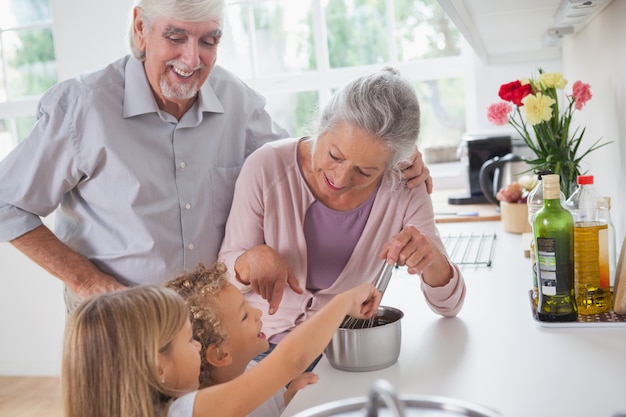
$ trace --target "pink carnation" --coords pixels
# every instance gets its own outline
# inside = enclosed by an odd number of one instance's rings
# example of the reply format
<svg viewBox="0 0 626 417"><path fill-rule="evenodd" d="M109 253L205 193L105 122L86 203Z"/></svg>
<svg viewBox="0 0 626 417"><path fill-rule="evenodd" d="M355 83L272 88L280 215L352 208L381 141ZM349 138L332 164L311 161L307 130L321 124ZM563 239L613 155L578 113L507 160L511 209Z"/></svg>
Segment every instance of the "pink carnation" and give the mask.
<svg viewBox="0 0 626 417"><path fill-rule="evenodd" d="M489 105L487 111L487 117L489 121L493 124L498 126L507 124L509 120L509 114L511 110L510 104L503 102L500 102Z"/></svg>
<svg viewBox="0 0 626 417"><path fill-rule="evenodd" d="M572 96L575 101L575 108L580 111L586 103L588 101L593 97L590 91L590 85L582 82L579 80L573 84Z"/></svg>

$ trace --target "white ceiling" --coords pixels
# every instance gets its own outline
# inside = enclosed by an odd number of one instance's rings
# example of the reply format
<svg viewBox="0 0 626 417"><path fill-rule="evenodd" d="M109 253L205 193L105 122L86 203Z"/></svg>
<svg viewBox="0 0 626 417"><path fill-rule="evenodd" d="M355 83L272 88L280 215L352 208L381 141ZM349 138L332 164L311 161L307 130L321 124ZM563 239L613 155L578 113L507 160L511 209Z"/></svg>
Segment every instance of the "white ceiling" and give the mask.
<svg viewBox="0 0 626 417"><path fill-rule="evenodd" d="M503 64L517 62L560 58L560 42L557 35L544 39L549 28L570 26L576 33L613 0L437 0L441 5L478 55L488 64ZM561 8L562 4L568 7L566 16ZM563 19L558 22L556 20L557 15L563 15Z"/></svg>

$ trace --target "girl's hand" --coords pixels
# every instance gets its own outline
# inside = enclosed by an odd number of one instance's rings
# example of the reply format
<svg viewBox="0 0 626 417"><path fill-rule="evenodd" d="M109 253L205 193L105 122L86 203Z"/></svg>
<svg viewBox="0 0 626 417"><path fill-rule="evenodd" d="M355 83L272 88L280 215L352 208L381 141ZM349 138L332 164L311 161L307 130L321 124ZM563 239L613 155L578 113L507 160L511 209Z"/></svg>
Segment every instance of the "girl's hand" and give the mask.
<svg viewBox="0 0 626 417"><path fill-rule="evenodd" d="M352 306L347 314L358 319L364 319L373 317L377 312L381 299L381 294L375 286L369 283L365 283L343 293L347 297L351 298L352 302L348 305Z"/></svg>

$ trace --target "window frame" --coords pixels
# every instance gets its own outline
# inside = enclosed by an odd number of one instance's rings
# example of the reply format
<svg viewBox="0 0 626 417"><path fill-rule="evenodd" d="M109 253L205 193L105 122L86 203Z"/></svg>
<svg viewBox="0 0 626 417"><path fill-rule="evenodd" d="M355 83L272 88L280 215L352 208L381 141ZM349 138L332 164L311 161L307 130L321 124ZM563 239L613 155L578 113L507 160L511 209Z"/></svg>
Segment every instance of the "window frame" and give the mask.
<svg viewBox="0 0 626 417"><path fill-rule="evenodd" d="M388 49L391 60L382 64L335 68L330 67L326 36L326 27L323 0L310 0L312 10L313 32L316 62L316 68L308 71L289 73L278 73L274 75L259 75L257 69L258 51L256 50L255 31L251 31L248 48L250 48L249 71L251 75L240 75L243 81L264 96L279 94L314 91L318 93L318 106L323 106L330 98L333 92L359 76L379 70L386 65L392 66L413 83L453 78L462 79L465 86L465 102L472 92L468 87L468 82L471 77L468 70L472 66L466 45L462 37L460 54L455 56L422 59L404 62L399 62L395 39L395 0L384 0L386 13ZM226 5L252 6L276 0L230 0ZM253 21L253 7L247 7L248 25ZM218 65L220 54L226 53L222 49L218 54ZM466 108L465 121L466 127L468 114Z"/></svg>
<svg viewBox="0 0 626 417"><path fill-rule="evenodd" d="M34 117L39 100L44 93L16 98L11 98L10 91L8 76L8 64L5 52L6 48L4 44L4 34L8 32L23 31L42 29L48 29L54 34L53 19L51 18L32 23L8 25L7 27L0 26L0 65L4 76L2 79L3 88L7 92L7 96L5 100L0 100L0 120L4 120L6 124L6 130L14 142L8 147L13 147L17 146L20 140L18 136L16 119L23 117ZM47 5L51 10L51 4Z"/></svg>
<svg viewBox="0 0 626 417"><path fill-rule="evenodd" d="M336 68L330 68L328 49L326 39L325 11L323 6L324 0L310 0L312 11L312 34L314 38L316 66L314 70L297 73L279 73L272 75L259 75L257 69L258 52L254 38L249 40L250 56L249 63L251 76L240 76L248 85L265 96L288 93L299 93L307 91L316 91L318 98L318 106L323 106L329 99L334 91L359 76L379 70L383 65L391 65L398 69L401 74L413 82L451 78L460 78L464 80L465 86L466 103L473 91L467 87L471 77L471 61L464 49L465 42L461 39L461 54L456 56L424 59L406 62L398 62L395 38L395 0L383 0L385 5L388 35L387 39L389 54L391 61L383 64ZM41 94L36 96L13 99L7 96L7 101L0 101L0 117L8 123L7 128L13 139L13 147L19 140L17 136L16 119L22 117L34 117ZM26 24L0 28L0 33L7 31L43 28L49 28L54 31L52 18L33 24ZM227 0L227 7L233 5L258 5L272 0ZM252 19L252 8L248 8L247 20ZM1 56L1 65L6 66L6 56ZM226 52L222 49L218 53L218 65L220 62L219 56ZM466 109L466 121L471 109Z"/></svg>

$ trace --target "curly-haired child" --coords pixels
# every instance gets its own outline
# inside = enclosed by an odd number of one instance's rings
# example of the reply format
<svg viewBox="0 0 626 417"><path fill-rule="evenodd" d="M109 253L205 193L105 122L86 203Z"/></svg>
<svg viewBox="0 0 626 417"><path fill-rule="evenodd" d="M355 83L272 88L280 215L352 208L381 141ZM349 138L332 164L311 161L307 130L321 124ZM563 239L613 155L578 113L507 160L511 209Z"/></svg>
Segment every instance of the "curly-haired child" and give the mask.
<svg viewBox="0 0 626 417"><path fill-rule="evenodd" d="M226 266L222 263L216 262L208 268L201 264L193 271L184 273L166 283L166 287L173 289L184 298L191 311L190 317L195 339L201 343L201 357L200 388L227 382L240 375L256 363L253 359L259 354L268 350L269 344L262 331L261 310L248 306L238 289L229 283ZM311 372L305 372L291 381L287 388L283 388L249 415L253 417L276 417L280 415L299 389L303 388L307 385L317 382L318 376Z"/></svg>

